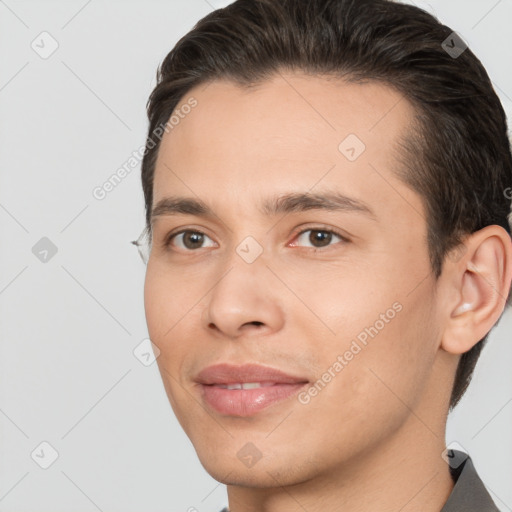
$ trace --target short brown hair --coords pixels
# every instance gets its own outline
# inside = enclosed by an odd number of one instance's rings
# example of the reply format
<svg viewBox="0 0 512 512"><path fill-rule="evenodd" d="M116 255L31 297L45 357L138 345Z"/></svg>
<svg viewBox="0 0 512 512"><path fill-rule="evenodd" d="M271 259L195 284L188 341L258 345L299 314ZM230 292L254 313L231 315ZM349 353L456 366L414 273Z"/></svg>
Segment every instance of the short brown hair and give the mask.
<svg viewBox="0 0 512 512"><path fill-rule="evenodd" d="M155 144L154 132L167 122L177 105L192 87L217 79L229 79L241 86L250 86L261 82L283 69L340 77L353 82L373 80L387 84L405 96L414 105L416 114L414 128L405 140L399 141L397 156L403 165L396 171L398 176L421 196L427 213L428 247L432 270L436 278L440 276L445 256L455 257L462 248L464 236L492 224L500 225L509 232L510 197L506 191L512 191L512 157L505 112L481 62L461 41L451 29L420 8L387 0L238 0L225 8L216 10L203 18L179 41L162 62L157 72L157 84L148 101L149 131L142 166L142 180L146 210L146 228L151 239L150 220L153 196L153 179L160 141ZM488 335L461 356L452 390L450 410L457 404L469 384L475 366ZM460 54L451 53L450 48L456 48Z"/></svg>

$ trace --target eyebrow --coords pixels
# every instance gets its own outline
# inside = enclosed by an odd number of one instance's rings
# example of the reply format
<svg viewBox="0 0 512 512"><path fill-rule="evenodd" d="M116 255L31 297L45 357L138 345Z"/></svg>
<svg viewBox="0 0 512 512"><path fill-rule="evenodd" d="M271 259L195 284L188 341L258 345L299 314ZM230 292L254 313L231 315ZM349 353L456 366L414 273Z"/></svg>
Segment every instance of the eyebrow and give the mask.
<svg viewBox="0 0 512 512"><path fill-rule="evenodd" d="M376 221L376 215L369 206L360 200L352 198L337 192L311 193L290 193L272 197L265 200L261 205L259 211L266 216L276 216L282 214L312 210L322 210L361 213ZM191 215L208 218L216 216L211 208L201 200L192 197L174 196L162 198L152 209L151 220L159 216L178 215Z"/></svg>

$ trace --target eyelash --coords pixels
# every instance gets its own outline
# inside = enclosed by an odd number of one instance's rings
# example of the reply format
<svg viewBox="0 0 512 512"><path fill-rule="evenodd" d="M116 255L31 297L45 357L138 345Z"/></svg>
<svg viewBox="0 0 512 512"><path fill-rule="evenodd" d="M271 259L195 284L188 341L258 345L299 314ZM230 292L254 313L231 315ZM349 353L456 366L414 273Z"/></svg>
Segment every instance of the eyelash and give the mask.
<svg viewBox="0 0 512 512"><path fill-rule="evenodd" d="M330 228L326 228L319 226L310 227L301 231L294 236L294 240L298 238L305 233L309 231L314 231L318 232L331 234L336 236L340 238L344 243L349 243L350 241L347 237L343 235L339 232ZM172 240L176 237L182 234L189 233L204 235L210 238L206 234L199 230L190 229L186 229L173 233L171 233L164 239L163 246L164 249L169 249L171 245ZM324 248L308 247L303 248L308 249L315 251L319 251L326 250L333 245L329 245ZM202 248L194 249L180 249L190 253L195 252Z"/></svg>

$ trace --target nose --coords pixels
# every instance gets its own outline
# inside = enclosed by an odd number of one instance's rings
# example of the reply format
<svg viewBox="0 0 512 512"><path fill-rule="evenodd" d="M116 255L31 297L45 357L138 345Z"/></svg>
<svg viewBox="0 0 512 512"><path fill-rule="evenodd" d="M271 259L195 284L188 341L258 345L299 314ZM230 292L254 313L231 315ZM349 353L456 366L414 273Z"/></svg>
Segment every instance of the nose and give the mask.
<svg viewBox="0 0 512 512"><path fill-rule="evenodd" d="M273 274L267 267L261 258L250 264L242 260L238 261L230 260L230 267L217 282L208 296L209 300L202 314L203 326L219 335L232 339L236 339L242 336L260 335L266 335L279 330L283 327L284 319L282 300L284 295L279 293L280 288L279 282Z"/></svg>

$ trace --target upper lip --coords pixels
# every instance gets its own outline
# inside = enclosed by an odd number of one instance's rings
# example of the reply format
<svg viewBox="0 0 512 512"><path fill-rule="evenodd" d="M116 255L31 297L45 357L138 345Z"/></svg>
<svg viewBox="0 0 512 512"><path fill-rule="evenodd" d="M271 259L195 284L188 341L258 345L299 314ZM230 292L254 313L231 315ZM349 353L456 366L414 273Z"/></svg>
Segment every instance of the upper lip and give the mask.
<svg viewBox="0 0 512 512"><path fill-rule="evenodd" d="M303 377L287 374L280 370L275 368L253 364L235 365L224 363L206 367L197 374L196 381L204 385L219 384L246 383L269 382L288 384L305 383L309 381Z"/></svg>

